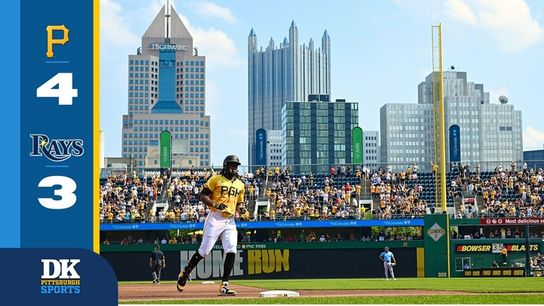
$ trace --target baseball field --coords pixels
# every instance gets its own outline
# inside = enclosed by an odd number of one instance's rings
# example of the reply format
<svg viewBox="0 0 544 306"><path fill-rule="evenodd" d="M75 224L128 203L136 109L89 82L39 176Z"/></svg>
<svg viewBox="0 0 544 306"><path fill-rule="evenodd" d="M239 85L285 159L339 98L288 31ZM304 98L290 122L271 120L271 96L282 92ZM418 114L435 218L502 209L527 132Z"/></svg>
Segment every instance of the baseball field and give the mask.
<svg viewBox="0 0 544 306"><path fill-rule="evenodd" d="M544 278L525 277L524 278L409 278L395 280L375 279L320 279L231 281L231 288L238 291L238 295L233 297L218 296L218 284L205 284L200 281L190 281L183 293L176 292L175 282L164 282L158 285L140 282L119 282L119 304L544 304ZM300 297L260 298L260 292L269 290L287 290L299 292Z"/></svg>

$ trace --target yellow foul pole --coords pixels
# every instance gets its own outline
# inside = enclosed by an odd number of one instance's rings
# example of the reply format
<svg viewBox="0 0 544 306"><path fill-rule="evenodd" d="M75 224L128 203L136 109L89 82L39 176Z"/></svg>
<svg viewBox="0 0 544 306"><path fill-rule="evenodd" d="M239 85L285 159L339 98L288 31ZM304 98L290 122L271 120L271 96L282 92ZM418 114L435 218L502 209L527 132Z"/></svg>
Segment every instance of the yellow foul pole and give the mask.
<svg viewBox="0 0 544 306"><path fill-rule="evenodd" d="M446 168L445 127L444 104L444 97L443 90L444 84L442 44L442 38L441 23L438 25L432 27L433 61L433 92L434 114L434 136L435 162L438 167L436 174L436 196L437 206L441 208L442 212L446 214L446 201L447 197L446 192Z"/></svg>

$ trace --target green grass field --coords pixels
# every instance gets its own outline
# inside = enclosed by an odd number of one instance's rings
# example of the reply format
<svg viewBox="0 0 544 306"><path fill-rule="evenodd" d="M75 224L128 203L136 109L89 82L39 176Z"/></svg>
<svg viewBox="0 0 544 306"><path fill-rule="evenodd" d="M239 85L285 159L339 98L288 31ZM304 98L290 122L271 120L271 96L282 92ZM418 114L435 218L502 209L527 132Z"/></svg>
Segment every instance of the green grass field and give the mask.
<svg viewBox="0 0 544 306"><path fill-rule="evenodd" d="M446 290L467 292L467 295L458 294L446 295L369 297L309 297L287 298L247 298L234 300L230 299L186 299L147 301L121 302L121 304L246 304L544 304L544 278L452 278L448 279L428 278L410 278L393 281L387 281L380 279L313 279L291 280L234 280L233 283L241 285L273 290L345 290L350 289L387 290L391 289L402 290ZM123 282L118 285L123 287Z"/></svg>

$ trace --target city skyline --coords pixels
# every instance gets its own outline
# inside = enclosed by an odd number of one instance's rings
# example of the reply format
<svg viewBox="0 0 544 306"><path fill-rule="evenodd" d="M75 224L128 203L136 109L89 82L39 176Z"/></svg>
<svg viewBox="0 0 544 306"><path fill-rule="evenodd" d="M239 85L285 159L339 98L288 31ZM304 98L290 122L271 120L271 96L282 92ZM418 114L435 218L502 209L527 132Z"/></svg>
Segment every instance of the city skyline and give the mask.
<svg viewBox="0 0 544 306"><path fill-rule="evenodd" d="M211 116L211 164L218 165L226 154L238 154L245 165L247 161L247 37L253 27L261 38L258 48L263 47L270 37L279 42L283 39L290 23L294 20L299 28L299 41L307 42L311 37L320 37L325 29L331 37L331 83L332 99L341 98L360 102L359 122L363 130L379 130L379 108L387 103L416 103L418 85L431 70L431 26L443 22L444 67L456 66L455 71L465 71L473 82L485 84L492 103L498 103L499 95L506 95L511 103L523 112L524 149L540 149L544 141L544 127L537 112L539 99L538 91L542 78L538 73L544 66L544 61L540 55L544 49L543 34L544 3L540 1L471 1L451 0L442 2L430 1L395 1L379 2L343 1L339 3L323 0L290 2L288 13L275 1L252 3L237 1L171 1L194 39L194 45L207 59L206 95L207 107L206 114ZM105 156L121 156L121 118L127 107L127 55L134 54L145 29L166 1L162 0L147 1L101 0L101 127L105 134Z"/></svg>
<svg viewBox="0 0 544 306"><path fill-rule="evenodd" d="M257 130L262 129L267 131L282 130L282 107L288 102L309 101L309 96L318 94L330 97L330 74L331 70L330 59L330 52L331 48L330 37L325 29L320 44L314 44L313 39L309 40L307 44L299 40L299 31L294 20L290 24L288 33L280 44L276 45L272 37L266 48L260 47L258 37L252 27L248 40L248 148L249 156L248 160L250 165L264 165L266 160L257 158L260 154L257 149Z"/></svg>

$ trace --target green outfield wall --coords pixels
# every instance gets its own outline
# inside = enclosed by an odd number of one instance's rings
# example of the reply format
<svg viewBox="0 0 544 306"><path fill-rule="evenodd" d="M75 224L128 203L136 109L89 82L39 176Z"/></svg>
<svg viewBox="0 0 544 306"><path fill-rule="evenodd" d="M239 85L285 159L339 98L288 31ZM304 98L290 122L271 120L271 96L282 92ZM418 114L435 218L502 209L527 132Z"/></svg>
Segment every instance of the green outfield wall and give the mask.
<svg viewBox="0 0 544 306"><path fill-rule="evenodd" d="M422 253L423 241L355 242L356 241L343 242L272 243L252 243L240 244L236 256L232 279L265 279L310 278L374 278L384 277L382 261L378 258L384 247L388 245L398 259L398 264L395 268L396 277L413 277L422 276L423 267L419 266L423 264ZM140 245L117 245L103 246L100 253L112 266L119 281L140 281L151 280L151 273L149 269L149 257L153 248L151 244ZM174 244L161 246L167 261L167 266L163 271L163 280L175 280L181 268L187 262L197 249L199 245L187 244ZM216 245L214 249L197 267L190 276L194 279L203 280L218 279L222 276L223 262L223 253L220 245Z"/></svg>
<svg viewBox="0 0 544 306"><path fill-rule="evenodd" d="M485 232L491 229L513 226L523 230L523 222L531 224L531 233L544 232L544 219L471 219L449 220L447 215L426 215L424 221L423 240L395 241L362 241L314 242L242 243L238 247L233 275L233 279L286 278L378 278L383 277L383 265L378 257L385 246L389 247L399 262L394 271L397 277L462 277L480 275L476 273L466 273L466 263L472 271L484 269L482 276L495 276L505 274L489 270L495 260L502 272L511 269L513 274L525 265L527 256L534 256L544 248L544 239L540 238L527 240L520 238L486 239L451 239L452 235L449 231L456 232L466 229ZM130 245L101 245L101 254L111 265L119 281L143 281L151 279L148 263L153 244L132 244ZM167 259L167 266L163 273L163 280L175 280L179 272L198 248L198 244L167 244L160 246ZM223 263L223 254L219 243L208 257L202 261L191 275L193 279L218 279L222 275ZM507 247L508 253L506 260L501 256L500 251L503 247Z"/></svg>
<svg viewBox="0 0 544 306"><path fill-rule="evenodd" d="M452 276L464 276L464 264L467 263L471 269L481 269L492 268L493 260L502 268L525 267L526 250L525 239L517 239L472 239L468 240L462 239L451 239L451 266ZM529 250L530 256L535 256L538 252L542 252L543 242L541 238L529 240ZM500 251L504 245L508 250L506 258L504 261Z"/></svg>

